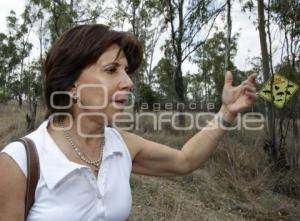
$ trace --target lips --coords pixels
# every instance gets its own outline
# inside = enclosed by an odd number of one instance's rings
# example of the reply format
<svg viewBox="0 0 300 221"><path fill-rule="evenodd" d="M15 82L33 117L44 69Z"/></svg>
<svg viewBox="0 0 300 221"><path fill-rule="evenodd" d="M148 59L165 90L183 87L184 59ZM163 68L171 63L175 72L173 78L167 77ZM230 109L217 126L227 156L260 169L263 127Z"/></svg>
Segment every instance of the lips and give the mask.
<svg viewBox="0 0 300 221"><path fill-rule="evenodd" d="M119 99L115 99L114 101L117 105L124 106L126 103L128 99L126 98L117 98Z"/></svg>
<svg viewBox="0 0 300 221"><path fill-rule="evenodd" d="M116 103L125 104L127 100L115 100Z"/></svg>

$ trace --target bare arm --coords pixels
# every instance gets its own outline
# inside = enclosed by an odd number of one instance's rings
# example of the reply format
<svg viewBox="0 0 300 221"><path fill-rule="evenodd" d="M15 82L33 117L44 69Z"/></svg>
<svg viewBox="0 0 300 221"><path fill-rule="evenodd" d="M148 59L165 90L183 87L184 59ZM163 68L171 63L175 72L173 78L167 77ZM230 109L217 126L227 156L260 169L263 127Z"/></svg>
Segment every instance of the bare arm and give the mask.
<svg viewBox="0 0 300 221"><path fill-rule="evenodd" d="M213 119L208 124L208 125L186 142L180 151L162 144L151 141L134 134L126 132L122 132L122 135L128 146L130 146L133 151L133 172L137 174L159 176L166 176L185 175L200 167L210 156L214 151L219 141L222 137L224 133L224 129L220 128L218 123ZM221 108L220 113L228 121L233 121L235 117L226 113L224 108Z"/></svg>
<svg viewBox="0 0 300 221"><path fill-rule="evenodd" d="M218 122L214 118L208 125L186 142L180 151L168 146L151 141L134 134L126 132L122 132L122 135L125 141L131 150L133 161L133 172L138 174L158 176L170 176L187 174L200 167L210 156L215 150L219 141L223 136L225 132L224 128L220 126ZM233 121L237 113L252 106L256 98L256 90L254 86L255 78L254 74L249 76L241 85L234 87L231 85L232 81L232 76L230 72L226 76L222 99L224 104L222 106L218 114L222 116L226 121L231 122Z"/></svg>
<svg viewBox="0 0 300 221"><path fill-rule="evenodd" d="M209 122L207 126L203 128L200 132L196 134L190 139L185 143L181 151L183 152L187 159L186 159L188 166L188 171L186 172L191 172L196 169L200 167L212 154L215 150L219 142L225 133L224 127L221 127L219 122L214 118ZM235 115L229 113L223 105L218 114L218 115L222 116L224 120L231 123L235 119Z"/></svg>
<svg viewBox="0 0 300 221"><path fill-rule="evenodd" d="M24 220L25 201L26 183L26 177L13 159L5 153L0 153L0 178L1 176L0 183L0 221L20 221Z"/></svg>

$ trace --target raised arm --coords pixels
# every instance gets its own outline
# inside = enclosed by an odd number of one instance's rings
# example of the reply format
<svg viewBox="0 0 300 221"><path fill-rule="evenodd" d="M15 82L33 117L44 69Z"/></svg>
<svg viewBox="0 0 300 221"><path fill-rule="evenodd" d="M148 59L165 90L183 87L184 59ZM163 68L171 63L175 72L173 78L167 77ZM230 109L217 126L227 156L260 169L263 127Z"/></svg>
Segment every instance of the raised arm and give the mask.
<svg viewBox="0 0 300 221"><path fill-rule="evenodd" d="M126 132L122 132L122 135L125 141L131 150L133 163L133 172L138 174L158 176L168 176L185 175L200 167L202 163L206 161L214 151L218 143L224 134L225 132L224 127L220 127L220 122L215 118L209 122L206 127L189 139L180 150L148 140L134 134ZM238 112L242 111L252 106L256 98L256 90L254 86L256 75L254 74L250 75L242 84L236 87L232 87L232 74L228 71L226 74L222 98L223 104L218 114L220 116L227 122L232 122L235 118Z"/></svg>

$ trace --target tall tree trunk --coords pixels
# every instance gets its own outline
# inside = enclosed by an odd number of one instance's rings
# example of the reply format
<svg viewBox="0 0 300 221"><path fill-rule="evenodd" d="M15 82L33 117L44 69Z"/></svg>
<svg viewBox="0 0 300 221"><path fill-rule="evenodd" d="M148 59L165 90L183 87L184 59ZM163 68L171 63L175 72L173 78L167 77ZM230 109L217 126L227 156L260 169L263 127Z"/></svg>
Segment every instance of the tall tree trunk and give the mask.
<svg viewBox="0 0 300 221"><path fill-rule="evenodd" d="M270 78L269 61L267 45L265 27L264 8L264 4L263 0L257 0L258 6L258 26L260 42L263 70L264 81L268 80ZM275 141L274 132L275 134L274 127L273 119L274 117L273 108L270 103L265 102L266 107L267 129L267 136L269 140L269 146L265 148L270 148L271 153L276 155L274 147L274 139Z"/></svg>
<svg viewBox="0 0 300 221"><path fill-rule="evenodd" d="M22 43L23 47L21 53L21 60L20 75L20 79L19 79L20 81L18 97L19 107L21 108L22 106L22 102L23 104L22 99L23 85L24 65L24 61L25 57L24 54L26 46L26 43L24 39L23 39Z"/></svg>
<svg viewBox="0 0 300 221"><path fill-rule="evenodd" d="M231 0L227 0L227 36L226 40L225 57L225 72L231 68L230 66L229 68L230 62L230 54L231 36L232 25L231 14Z"/></svg>
<svg viewBox="0 0 300 221"><path fill-rule="evenodd" d="M23 104L22 95L20 91L18 94L18 104L19 108L21 108Z"/></svg>
<svg viewBox="0 0 300 221"><path fill-rule="evenodd" d="M184 0L180 0L176 8L178 11L178 20L179 24L178 26L178 30L175 30L174 25L174 19L175 21L174 15L175 9L172 4L171 0L168 1L170 15L171 19L170 24L171 22L171 31L172 45L175 55L176 61L175 76L174 74L175 80L175 89L177 97L177 101L184 104L185 106L185 89L182 74L182 62L183 58L182 51L182 44L184 32L184 27L183 8ZM185 120L184 115L180 114L179 117L179 126L184 128L185 124ZM179 112L183 112L182 105L179 105Z"/></svg>
<svg viewBox="0 0 300 221"><path fill-rule="evenodd" d="M268 102L265 102L266 114L267 121L266 122L266 130L267 136L264 149L269 153L271 158L275 164L277 164L280 157L282 157L282 151L280 154L280 150L277 143L275 135L275 128L276 124L275 119L275 114L274 109L272 104ZM263 74L264 78L265 81L269 79L272 75L270 73L270 66L268 50L266 37L265 24L266 24L264 14L265 9L264 8L264 1L262 0L257 0L258 6L258 26L260 41L263 70ZM272 92L273 90L273 81L271 81L271 90L272 100L273 98Z"/></svg>
<svg viewBox="0 0 300 221"><path fill-rule="evenodd" d="M179 110L178 110L180 113L184 112L184 108L181 107L186 105L185 104L184 90L185 92L184 85L182 75L182 71L181 64L180 66L176 68L175 75L175 88L178 100L178 102L181 104L177 106L179 106ZM180 127L184 127L185 125L185 118L183 114L181 114L177 117L179 117L179 125ZM184 105L180 105L183 104L184 104Z"/></svg>
<svg viewBox="0 0 300 221"><path fill-rule="evenodd" d="M297 117L293 119L293 126L292 124L293 131L294 147L295 154L292 156L293 158L291 167L294 168L298 168L298 167L300 163L300 145L299 141L300 137L299 136L299 132L297 120ZM298 114L295 115L298 116Z"/></svg>
<svg viewBox="0 0 300 221"><path fill-rule="evenodd" d="M44 42L43 37L43 17L41 17L39 22L40 22L39 26L40 24L39 30L40 28L39 37L39 54L40 70L40 75L42 82L45 82L44 66L43 57L43 46ZM40 99L43 106L45 107L46 105L46 103L44 99L44 96L41 96L42 99ZM44 83L42 83L41 86L42 91L44 91Z"/></svg>
<svg viewBox="0 0 300 221"><path fill-rule="evenodd" d="M270 7L270 0L268 0L268 7L267 12L268 16L267 25L267 31L269 43L269 59L271 74L274 75L273 65L272 44L271 35L270 26L271 20L270 22L271 17L270 19L271 14Z"/></svg>
<svg viewBox="0 0 300 221"><path fill-rule="evenodd" d="M34 88L33 91L32 96L29 97L29 113L27 114L26 115L27 126L26 131L29 132L33 131L35 128L36 115L37 109L37 98L36 100L37 92L37 86L38 85L34 84Z"/></svg>
<svg viewBox="0 0 300 221"><path fill-rule="evenodd" d="M135 86L134 93L135 97L134 110L135 113L139 113L140 111L140 106L141 100L140 91L141 73L138 71L136 75L133 76L133 79L132 79ZM131 5L132 15L131 24L132 32L135 37L139 39L139 28L137 24L137 18L136 20L137 14L136 16L137 10L137 6L134 4ZM133 121L136 122L136 120Z"/></svg>

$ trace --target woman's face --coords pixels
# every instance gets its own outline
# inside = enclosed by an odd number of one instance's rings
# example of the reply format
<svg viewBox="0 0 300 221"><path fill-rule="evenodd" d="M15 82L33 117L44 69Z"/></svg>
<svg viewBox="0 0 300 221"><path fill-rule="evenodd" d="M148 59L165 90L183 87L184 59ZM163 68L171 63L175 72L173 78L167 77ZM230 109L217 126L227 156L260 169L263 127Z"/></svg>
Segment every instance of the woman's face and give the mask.
<svg viewBox="0 0 300 221"><path fill-rule="evenodd" d="M111 122L115 113L122 112L127 102L130 91L133 87L133 83L127 73L128 67L127 60L124 53L117 44L113 44L99 57L96 63L84 69L77 81L76 81L72 89L73 95L75 91L79 98L79 100L74 107L81 113L92 115L103 114L107 117L107 121Z"/></svg>

